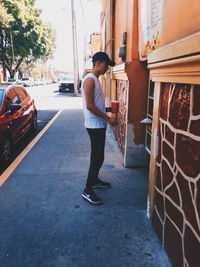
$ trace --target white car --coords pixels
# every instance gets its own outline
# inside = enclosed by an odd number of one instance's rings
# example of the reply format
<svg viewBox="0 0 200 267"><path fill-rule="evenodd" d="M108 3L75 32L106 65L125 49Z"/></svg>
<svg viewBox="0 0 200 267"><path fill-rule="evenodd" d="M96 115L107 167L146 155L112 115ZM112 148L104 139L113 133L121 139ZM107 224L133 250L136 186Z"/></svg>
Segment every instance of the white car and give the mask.
<svg viewBox="0 0 200 267"><path fill-rule="evenodd" d="M6 84L10 85L17 84L20 82L16 79L12 78L8 78L8 81L7 79Z"/></svg>
<svg viewBox="0 0 200 267"><path fill-rule="evenodd" d="M40 80L38 79L34 79L34 86L36 86L40 85Z"/></svg>
<svg viewBox="0 0 200 267"><path fill-rule="evenodd" d="M65 76L67 77L62 77L62 78L59 85L59 92L74 92L74 79L73 77L69 77Z"/></svg>
<svg viewBox="0 0 200 267"><path fill-rule="evenodd" d="M26 87L33 86L34 84L34 79L29 77L25 77L20 80L20 84L21 84Z"/></svg>
<svg viewBox="0 0 200 267"><path fill-rule="evenodd" d="M45 85L46 84L45 79L40 79L40 85Z"/></svg>

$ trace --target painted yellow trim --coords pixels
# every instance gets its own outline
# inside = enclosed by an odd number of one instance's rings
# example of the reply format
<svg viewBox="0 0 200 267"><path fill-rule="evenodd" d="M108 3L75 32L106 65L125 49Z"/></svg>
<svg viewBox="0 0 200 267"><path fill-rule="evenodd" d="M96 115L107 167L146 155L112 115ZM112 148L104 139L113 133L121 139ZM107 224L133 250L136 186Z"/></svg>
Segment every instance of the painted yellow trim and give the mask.
<svg viewBox="0 0 200 267"><path fill-rule="evenodd" d="M196 56L185 57L183 58L165 61L163 62L151 64L148 65L148 69L150 70L151 77L153 81L162 82L168 82L185 83L194 84L192 83L199 84L200 82L200 55L196 55Z"/></svg>
<svg viewBox="0 0 200 267"><path fill-rule="evenodd" d="M128 77L125 71L125 63L121 63L123 64L117 65L115 67L114 66L112 70L113 72L112 78L115 79L124 80L128 80Z"/></svg>
<svg viewBox="0 0 200 267"><path fill-rule="evenodd" d="M152 130L151 149L150 163L149 180L149 202L150 202L148 206L149 206L150 210L149 209L150 215L149 213L151 219L152 218L154 203L154 194L155 188L154 188L156 176L156 154L155 148L157 145L157 134L159 125L159 116L160 94L161 84L160 82L156 82L154 88L154 100L153 117Z"/></svg>

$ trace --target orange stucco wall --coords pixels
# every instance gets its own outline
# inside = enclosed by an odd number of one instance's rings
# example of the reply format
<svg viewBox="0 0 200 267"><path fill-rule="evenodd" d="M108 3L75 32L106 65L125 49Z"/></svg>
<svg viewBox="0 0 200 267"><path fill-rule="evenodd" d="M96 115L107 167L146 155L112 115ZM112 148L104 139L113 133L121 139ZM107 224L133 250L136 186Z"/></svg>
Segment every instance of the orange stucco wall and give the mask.
<svg viewBox="0 0 200 267"><path fill-rule="evenodd" d="M128 123L134 125L134 132L135 140L133 140L135 144L144 144L144 132L145 128L140 122L146 115L147 96L148 80L148 71L145 64L139 61L138 46L138 0L115 0L115 10L114 51L115 62L118 64L122 63L122 61L118 56L118 47L123 45L122 41L123 33L127 32L126 62L126 68L125 70L128 76L129 84L129 92L128 115Z"/></svg>
<svg viewBox="0 0 200 267"><path fill-rule="evenodd" d="M107 0L101 0L102 10L102 12L105 12L106 8L106 4Z"/></svg>
<svg viewBox="0 0 200 267"><path fill-rule="evenodd" d="M145 63L141 62L135 60L135 61L132 62L126 65L126 70L129 80L129 102L128 123L134 124L134 134L135 138L134 143L138 145L140 144L144 144L144 141L145 129L144 125L139 122L146 117L147 98L148 92L147 87L148 89L148 76L149 74L147 69Z"/></svg>
<svg viewBox="0 0 200 267"><path fill-rule="evenodd" d="M118 127L114 130L114 134L121 150L124 156L124 165L128 167L135 166L145 166L148 162L148 158L144 146L145 125L141 125L140 121L146 117L146 113L148 85L148 78L149 74L146 66L144 62L140 62L138 48L138 0L102 0L101 31L102 50L107 52L112 57L116 63L116 67L112 69L112 71L107 73L103 85L106 101L110 102L111 96L120 100L120 106L118 114L118 118L120 122ZM126 46L126 58L124 63L118 55L118 51L119 47L124 46L123 41L123 35L126 31L127 35Z"/></svg>
<svg viewBox="0 0 200 267"><path fill-rule="evenodd" d="M167 44L194 33L200 31L200 1L194 0L166 0L164 6L163 19L163 23L161 33L161 46Z"/></svg>
<svg viewBox="0 0 200 267"><path fill-rule="evenodd" d="M115 14L114 41L114 57L117 64L123 63L122 62L122 61L118 56L118 48L123 45L123 32L127 32L126 62L130 62L134 59L138 59L138 37L137 16L137 1L131 0L116 0L115 3Z"/></svg>
<svg viewBox="0 0 200 267"><path fill-rule="evenodd" d="M118 64L122 63L122 61L118 56L118 47L119 47L123 45L123 33L127 31L126 19L127 7L127 0L116 0L115 3L115 29L114 40L115 38L114 45L114 57L116 64Z"/></svg>

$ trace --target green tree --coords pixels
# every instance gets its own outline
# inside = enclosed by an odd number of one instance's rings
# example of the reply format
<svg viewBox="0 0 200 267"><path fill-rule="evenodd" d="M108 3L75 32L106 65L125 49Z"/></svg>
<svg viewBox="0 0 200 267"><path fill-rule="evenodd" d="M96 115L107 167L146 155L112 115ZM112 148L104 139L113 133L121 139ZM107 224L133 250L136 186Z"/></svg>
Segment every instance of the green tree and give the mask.
<svg viewBox="0 0 200 267"><path fill-rule="evenodd" d="M7 69L9 72L12 78L19 69L24 59L28 60L29 62L34 61L42 57L48 58L52 56L55 45L55 33L51 26L43 23L40 17L40 11L35 6L35 0L1 0L1 7L5 15L6 16L0 16L0 64L2 64L4 69Z"/></svg>
<svg viewBox="0 0 200 267"><path fill-rule="evenodd" d="M3 29L4 29L8 27L10 27L10 23L14 21L14 19L12 15L7 13L7 10L1 2L0 4L0 29L2 29L1 31L0 32L1 43L0 44L0 62L2 63L4 75L4 80L5 78L6 71L5 60L5 53L3 53L4 41L4 35L5 31Z"/></svg>
<svg viewBox="0 0 200 267"><path fill-rule="evenodd" d="M0 5L0 27L9 27L11 21L12 23L14 20L13 16L12 15L7 13L7 10L1 2Z"/></svg>

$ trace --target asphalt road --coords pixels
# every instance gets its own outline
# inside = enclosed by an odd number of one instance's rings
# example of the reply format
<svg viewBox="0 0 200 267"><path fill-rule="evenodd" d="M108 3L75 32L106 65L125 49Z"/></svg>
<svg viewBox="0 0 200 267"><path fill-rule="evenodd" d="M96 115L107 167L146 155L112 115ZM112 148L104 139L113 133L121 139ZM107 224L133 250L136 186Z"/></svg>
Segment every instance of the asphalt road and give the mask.
<svg viewBox="0 0 200 267"><path fill-rule="evenodd" d="M84 120L81 108L81 98L67 93L59 94L57 85L48 85L50 86L28 88L29 92L35 99L39 114L39 129L43 127L58 110L63 110L48 130L34 147L20 163L1 187L0 198L0 235L1 239L0 260L0 267L112 267L169 267L168 259L163 251L146 215L146 208L148 189L148 168L123 168L121 155L115 143L110 127L107 131L105 161L101 170L100 177L104 180L111 182L112 186L109 190L97 190L97 194L102 198L103 205L96 207L83 200L81 196L85 185L90 156L90 144L88 135L84 127Z"/></svg>
<svg viewBox="0 0 200 267"><path fill-rule="evenodd" d="M12 159L10 165L14 160L24 149L33 139L47 124L56 114L59 110L68 109L79 108L81 105L81 101L80 97L75 97L74 93L59 93L58 88L60 84L49 84L51 85L36 86L25 88L29 93L35 100L36 105L38 112L38 130L34 133L28 133L14 146ZM7 165L0 169L0 175L2 174L9 165Z"/></svg>
<svg viewBox="0 0 200 267"><path fill-rule="evenodd" d="M0 260L0 267L124 267L169 267L168 261L162 249L146 215L146 208L148 188L148 168L123 168L122 159L112 135L111 128L107 130L105 161L100 173L102 179L111 183L113 188L102 190L96 190L104 205L95 206L82 199L82 194L85 184L90 158L90 144L88 135L84 127L83 110L64 109L48 130L13 172L0 189L0 235L1 239ZM79 99L64 95L65 101L71 105Z"/></svg>

